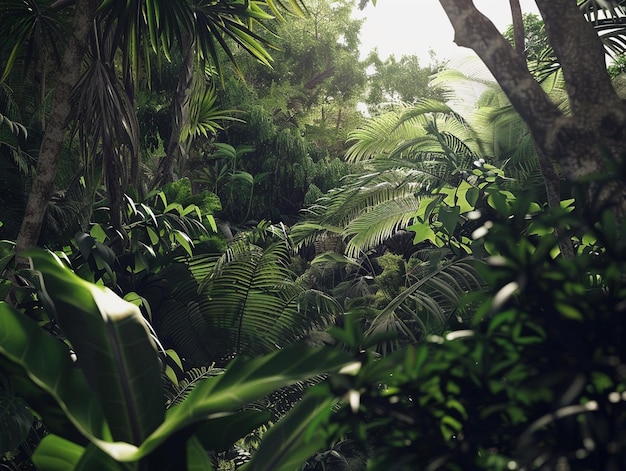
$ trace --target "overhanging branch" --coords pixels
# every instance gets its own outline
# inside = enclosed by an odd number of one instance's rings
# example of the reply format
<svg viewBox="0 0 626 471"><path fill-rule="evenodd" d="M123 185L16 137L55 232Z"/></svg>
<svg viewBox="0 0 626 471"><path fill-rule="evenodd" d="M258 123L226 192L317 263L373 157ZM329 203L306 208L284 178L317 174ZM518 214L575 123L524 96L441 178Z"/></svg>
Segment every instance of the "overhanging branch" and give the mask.
<svg viewBox="0 0 626 471"><path fill-rule="evenodd" d="M439 0L455 30L455 43L463 47L468 47L474 50L494 76L513 105L528 125L536 142L542 145L546 140L546 133L563 115L542 89L529 71L525 61L511 46L508 42L498 31L491 21L476 8L472 0Z"/></svg>

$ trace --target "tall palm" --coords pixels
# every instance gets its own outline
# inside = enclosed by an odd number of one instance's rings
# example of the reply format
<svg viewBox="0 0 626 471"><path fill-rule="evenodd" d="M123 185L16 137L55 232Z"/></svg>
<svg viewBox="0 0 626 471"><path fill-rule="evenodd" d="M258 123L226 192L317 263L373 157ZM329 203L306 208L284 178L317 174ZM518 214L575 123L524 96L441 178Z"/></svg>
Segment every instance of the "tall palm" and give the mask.
<svg viewBox="0 0 626 471"><path fill-rule="evenodd" d="M190 1L132 1L106 0L100 5L94 0L56 1L51 5L46 2L27 0L23 2L0 2L3 21L0 28L12 42L10 59L2 78L8 77L20 56L21 51L44 50L38 36L27 32L40 30L33 27L36 21L14 21L16 10L26 19L30 15L44 25L57 25L49 19L60 17L61 10L74 10L73 22L67 26L69 41L57 40L48 42L59 46L58 53L64 57L56 77L53 100L38 158L38 167L17 244L19 250L36 244L39 238L44 214L52 193L62 148L66 143L66 128L73 118L72 97L79 97L78 102L86 105L79 116L89 116L89 122L80 122L82 135L100 137L86 140L88 155L101 155L104 163L111 159L117 162L102 165L115 173L104 178L109 184L123 187L124 180L119 173L122 154L102 152L104 148L122 148L131 162L138 156L132 154L137 135L134 119L125 112L133 108L134 89L142 72L148 70L151 53L166 58L174 47L185 53L192 51L190 58L216 62L218 49L224 49L229 59L233 59L232 47L241 47L262 61L269 62L265 43L252 29L253 24L271 19L267 11L279 11L284 5L270 0L264 3L223 0L216 2ZM84 70L85 59L96 59L100 64L97 70L87 68L98 75L98 80L79 80ZM107 101L108 109L90 107L88 97L101 97L100 103ZM172 107L177 110L186 103L184 96ZM106 131L115 128L122 130L112 135L103 132L99 135L97 130ZM295 9L302 6L297 0L288 3ZM78 83L88 89L73 91ZM121 74L117 77L115 65L121 66ZM181 130L184 126L181 119L176 119ZM89 110L98 111L97 115L89 115ZM173 140L178 143L179 137L175 135ZM112 86L114 76L118 83ZM46 89L51 88L46 80Z"/></svg>

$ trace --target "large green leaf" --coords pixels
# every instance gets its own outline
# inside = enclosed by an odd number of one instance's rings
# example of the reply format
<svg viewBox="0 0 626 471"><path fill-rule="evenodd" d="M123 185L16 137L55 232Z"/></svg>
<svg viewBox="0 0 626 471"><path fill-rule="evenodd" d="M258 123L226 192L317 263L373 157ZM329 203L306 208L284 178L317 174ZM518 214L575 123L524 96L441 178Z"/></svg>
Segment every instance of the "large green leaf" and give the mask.
<svg viewBox="0 0 626 471"><path fill-rule="evenodd" d="M217 437L220 428L231 438L241 435L266 419L262 414L234 413L249 402L262 397L275 390L299 380L318 375L327 371L333 371L353 361L348 355L335 349L325 348L312 350L300 345L296 345L272 354L249 361L237 359L229 366L225 374L203 380L180 405L172 407L160 427L139 447L123 442L107 442L91 438L93 443L112 457L121 462L130 462L137 461L153 452L176 434L181 433L193 426L199 425L198 438L206 448L215 446L222 447L225 443L223 437ZM41 450L40 456L46 457L53 462L58 444L63 439L57 438ZM188 452L197 455L198 451L196 444ZM224 418L231 417L231 421Z"/></svg>
<svg viewBox="0 0 626 471"><path fill-rule="evenodd" d="M71 441L50 433L44 437L33 454L32 459L38 470L43 471L90 471L96 469L99 471L122 471L128 469L122 464L117 462L95 445L90 443L86 448Z"/></svg>
<svg viewBox="0 0 626 471"><path fill-rule="evenodd" d="M48 335L31 319L15 310L4 302L0 302L0 352L5 356L23 368L34 383L53 396L72 422L83 435L107 440L110 436L101 406L91 392L85 378L72 362L67 346Z"/></svg>
<svg viewBox="0 0 626 471"><path fill-rule="evenodd" d="M0 352L23 368L31 380L54 398L74 425L93 444L84 449L74 446L67 453L61 452L66 439L50 435L36 455L45 469L86 469L94 463L102 463L103 469L116 469L114 461L133 462L144 458L175 437L185 437L197 430L199 442L187 449L196 464L204 462L198 443L207 448L225 446L224 432L233 441L268 419L263 413L237 412L247 404L292 383L337 369L351 361L348 355L335 349L310 349L302 345L295 345L269 355L249 360L240 357L231 363L224 374L208 378L198 383L184 401L164 412L159 368L153 344L140 313L135 306L124 301L109 290L80 279L51 254L40 250L26 252L39 274L41 290L54 302L56 319L71 343L81 369L76 368L67 345L52 338L32 320L4 303L0 303Z"/></svg>
<svg viewBox="0 0 626 471"><path fill-rule="evenodd" d="M250 410L243 410L243 411L232 413L225 413L222 417L218 417L200 426L195 435L198 440L207 447L214 451L220 452L225 451L234 443L259 427L267 423L270 419L271 415L268 411Z"/></svg>
<svg viewBox="0 0 626 471"><path fill-rule="evenodd" d="M121 447L117 444L110 444L111 453L115 453L120 461L134 461L149 454L174 434L188 427L201 423L203 428L210 427L216 430L215 425L223 422L223 417L230 412L234 412L252 401L265 396L278 388L289 385L297 381L315 376L328 371L334 371L353 361L347 354L336 349L330 348L311 349L303 345L294 345L274 353L251 360L246 360L239 357L230 364L223 375L208 378L199 383L182 403L169 409L164 422L139 448ZM242 417L237 415L237 421ZM202 428L199 437L203 435Z"/></svg>
<svg viewBox="0 0 626 471"><path fill-rule="evenodd" d="M139 444L162 422L164 415L164 403L161 382L160 368L154 344L138 307L121 299L109 289L92 284L80 278L62 265L52 254L36 250L25 253L31 260L34 267L41 275L43 287L56 306L56 319L77 355L79 364L92 392L102 406L113 440Z"/></svg>
<svg viewBox="0 0 626 471"><path fill-rule="evenodd" d="M320 431L321 425L327 425L335 399L329 394L308 394L282 419L270 429L264 436L260 447L249 462L242 469L246 471L292 471L300 468L305 461L326 444L327 437Z"/></svg>
<svg viewBox="0 0 626 471"><path fill-rule="evenodd" d="M187 441L187 471L212 471L215 469L211 460L208 455L208 454L200 442L196 437L193 437Z"/></svg>
<svg viewBox="0 0 626 471"><path fill-rule="evenodd" d="M85 448L71 441L62 438L56 435L50 434L43 438L32 456L32 460L38 470L49 471L62 471L73 470L77 465L85 452Z"/></svg>

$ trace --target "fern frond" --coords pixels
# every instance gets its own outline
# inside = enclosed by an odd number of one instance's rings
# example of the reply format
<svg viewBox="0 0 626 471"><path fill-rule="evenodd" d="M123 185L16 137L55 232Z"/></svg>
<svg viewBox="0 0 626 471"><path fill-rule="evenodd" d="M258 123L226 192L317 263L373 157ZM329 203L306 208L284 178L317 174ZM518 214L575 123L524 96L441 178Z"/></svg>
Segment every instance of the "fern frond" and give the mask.
<svg viewBox="0 0 626 471"><path fill-rule="evenodd" d="M224 370L211 365L212 366L206 366L196 367L186 371L184 376L176 386L170 382L165 383L164 392L166 403L166 410L181 403L182 403L195 387L203 380L207 378L223 374Z"/></svg>

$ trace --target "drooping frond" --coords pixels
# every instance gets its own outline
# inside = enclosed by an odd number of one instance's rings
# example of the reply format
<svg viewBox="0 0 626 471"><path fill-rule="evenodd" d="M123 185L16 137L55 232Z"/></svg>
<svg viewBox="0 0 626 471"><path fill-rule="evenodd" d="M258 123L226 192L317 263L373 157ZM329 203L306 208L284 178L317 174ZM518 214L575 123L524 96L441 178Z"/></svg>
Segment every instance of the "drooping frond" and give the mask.
<svg viewBox="0 0 626 471"><path fill-rule="evenodd" d="M354 257L361 253L366 252L380 245L394 234L410 225L419 207L419 199L413 195L409 195L402 198L397 198L380 203L351 221L344 231L344 235L347 239L345 252L348 257Z"/></svg>
<svg viewBox="0 0 626 471"><path fill-rule="evenodd" d="M400 120L402 115L402 107L401 109L388 112L367 121L364 126L353 131L349 134L348 139L352 144L346 153L346 159L351 162L358 162L387 155L390 151L405 140L416 136L416 133L420 133L422 128L423 122L420 120L407 120L400 124Z"/></svg>
<svg viewBox="0 0 626 471"><path fill-rule="evenodd" d="M415 342L425 334L438 332L446 325L452 315L461 315L467 308L460 304L464 296L468 293L482 289L484 285L474 266L477 262L472 259L453 259L455 260L438 262L426 260L416 265L410 275L412 283L389 303L373 320L366 332L366 336L391 336L397 340L379 345L380 350L393 349L406 342Z"/></svg>
<svg viewBox="0 0 626 471"><path fill-rule="evenodd" d="M61 50L60 45L65 32L62 24L58 21L58 17L52 14L51 9L36 0L25 0L17 2L2 2L1 9L1 16L9 21L0 21L0 34L6 47L11 49L7 59L0 76L0 83L5 81L14 67L21 62L25 73L32 68L39 70L45 67L43 58L47 56L54 58L59 64L61 60Z"/></svg>

